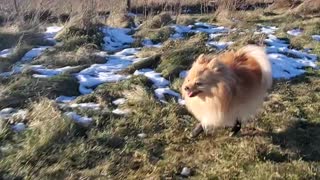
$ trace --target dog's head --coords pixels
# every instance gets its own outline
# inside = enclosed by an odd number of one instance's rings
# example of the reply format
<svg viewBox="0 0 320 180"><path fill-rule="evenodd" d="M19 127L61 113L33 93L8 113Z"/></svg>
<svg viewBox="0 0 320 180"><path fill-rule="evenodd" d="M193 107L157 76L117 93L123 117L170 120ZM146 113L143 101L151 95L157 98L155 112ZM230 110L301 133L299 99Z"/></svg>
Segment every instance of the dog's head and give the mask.
<svg viewBox="0 0 320 180"><path fill-rule="evenodd" d="M184 97L188 97L190 98L203 95L204 96L208 95L212 95L217 89L218 84L222 81L226 79L225 77L230 73L225 65L219 61L217 57L210 58L206 57L202 54L197 59L193 64L191 69L190 69L186 78L185 79L181 90Z"/></svg>

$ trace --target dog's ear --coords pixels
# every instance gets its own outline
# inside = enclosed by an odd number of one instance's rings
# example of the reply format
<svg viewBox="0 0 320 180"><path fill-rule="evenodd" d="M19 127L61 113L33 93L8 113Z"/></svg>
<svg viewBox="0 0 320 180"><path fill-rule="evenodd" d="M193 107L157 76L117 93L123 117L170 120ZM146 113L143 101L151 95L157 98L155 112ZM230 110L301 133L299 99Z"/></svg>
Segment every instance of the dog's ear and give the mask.
<svg viewBox="0 0 320 180"><path fill-rule="evenodd" d="M216 59L214 58L215 59L211 59L207 66L207 67L215 72L219 72L220 71L224 68L223 64Z"/></svg>
<svg viewBox="0 0 320 180"><path fill-rule="evenodd" d="M202 55L199 55L195 62L199 64L203 64L207 62L207 59L205 58L205 54L200 54Z"/></svg>

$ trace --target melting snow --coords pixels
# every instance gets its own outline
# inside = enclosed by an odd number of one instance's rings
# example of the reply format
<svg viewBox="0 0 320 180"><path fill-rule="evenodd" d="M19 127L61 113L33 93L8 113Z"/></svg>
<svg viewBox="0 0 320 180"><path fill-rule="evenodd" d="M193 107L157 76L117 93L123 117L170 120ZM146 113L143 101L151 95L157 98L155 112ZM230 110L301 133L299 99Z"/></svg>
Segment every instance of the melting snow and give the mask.
<svg viewBox="0 0 320 180"><path fill-rule="evenodd" d="M39 56L47 49L51 47L52 46L41 46L34 48L27 52L21 59L21 60L16 63L9 72L0 73L0 76L4 76L5 77L20 73L22 73L21 72L25 66L25 63L27 63L35 58ZM46 32L42 33L44 34L44 38L48 40L53 41L53 37L54 37L56 33L62 29L62 27L53 26L51 27L47 27L47 28ZM6 57L13 53L11 51L8 55L8 50L4 51L1 51L0 55L6 56ZM38 77L42 77L41 76L38 76ZM43 77L45 77L46 76L42 76Z"/></svg>
<svg viewBox="0 0 320 180"><path fill-rule="evenodd" d="M76 96L60 96L56 98L55 101L59 103L68 103L76 99Z"/></svg>
<svg viewBox="0 0 320 180"><path fill-rule="evenodd" d="M294 29L287 31L288 34L294 36L298 36L302 34L304 32L300 29Z"/></svg>
<svg viewBox="0 0 320 180"><path fill-rule="evenodd" d="M126 99L124 98L120 98L118 99L117 99L111 102L115 105L121 105L125 103Z"/></svg>
<svg viewBox="0 0 320 180"><path fill-rule="evenodd" d="M122 109L124 110L120 109L116 108L118 109L113 110L112 113L119 115L125 115L130 113L131 111L128 109Z"/></svg>
<svg viewBox="0 0 320 180"><path fill-rule="evenodd" d="M182 102L182 100L179 93L176 92L172 90L168 87L170 85L170 81L167 80L161 76L161 73L158 73L151 69L139 69L141 70L136 70L134 73L134 75L143 75L145 76L155 84L153 85L157 88L154 91L157 98L162 102L166 103L165 98L165 94L173 96L177 98L178 98L178 102Z"/></svg>
<svg viewBox="0 0 320 180"><path fill-rule="evenodd" d="M174 25L170 27L174 28L175 32L171 37L173 39L180 39L184 37L186 33L206 33L210 35L210 37L215 37L223 35L222 33L227 33L229 30L226 28L221 26L217 26L206 23L205 23L198 22L193 25L186 26L182 25Z"/></svg>
<svg viewBox="0 0 320 180"><path fill-rule="evenodd" d="M218 49L219 50L223 50L227 48L229 48L227 47L233 44L233 42L229 41L231 42L221 42L213 41L209 41L208 43L207 41L207 46L214 47Z"/></svg>
<svg viewBox="0 0 320 180"><path fill-rule="evenodd" d="M21 132L25 130L26 129L26 125L23 123L18 123L12 126L12 130L15 132Z"/></svg>
<svg viewBox="0 0 320 180"><path fill-rule="evenodd" d="M74 112L66 112L65 115L75 121L75 122L80 124L86 127L90 125L92 122L92 118L84 117L81 116Z"/></svg>
<svg viewBox="0 0 320 180"><path fill-rule="evenodd" d="M158 48L162 47L162 44L161 43L155 44L149 39L145 39L142 41L142 45L145 47L153 48L152 47Z"/></svg>
<svg viewBox="0 0 320 180"><path fill-rule="evenodd" d="M180 79L181 78L185 78L187 75L188 71L181 71L179 74Z"/></svg>
<svg viewBox="0 0 320 180"><path fill-rule="evenodd" d="M288 79L302 74L306 71L301 68L306 67L315 67L318 65L316 64L317 56L315 55L293 49L289 49L289 43L283 40L281 40L272 35L269 35L268 39L264 40L268 46L266 49L267 52L272 64L273 76L275 78L283 78Z"/></svg>
<svg viewBox="0 0 320 180"><path fill-rule="evenodd" d="M120 50L127 47L134 42L134 39L129 34L132 30L133 29L123 28L119 28L105 27L101 29L104 34L104 42L105 42L103 46L105 51L115 51Z"/></svg>
<svg viewBox="0 0 320 180"><path fill-rule="evenodd" d="M273 26L268 26L258 25L258 32L255 32L255 34L262 34L260 33L267 34L274 34L278 29L277 27Z"/></svg>
<svg viewBox="0 0 320 180"><path fill-rule="evenodd" d="M116 73L122 70L123 70L132 64L141 60L141 58L136 58L135 55L140 50L136 48L128 48L116 53L113 55L108 56L108 61L104 64L96 64L92 65L88 68L83 70L79 73L76 76L79 81L80 85L79 90L82 94L88 94L92 92L92 88L103 83L112 82L116 82L129 78L129 76L117 74Z"/></svg>
<svg viewBox="0 0 320 180"><path fill-rule="evenodd" d="M71 104L70 107L73 108L89 109L96 110L100 110L101 108L99 104L93 103L80 103L78 104L74 103L76 104Z"/></svg>
<svg viewBox="0 0 320 180"><path fill-rule="evenodd" d="M13 116L11 115L17 111L13 108L4 108L6 109L2 109L0 112L0 119L9 119L11 117Z"/></svg>
<svg viewBox="0 0 320 180"><path fill-rule="evenodd" d="M47 27L46 31L43 33L45 37L45 39L55 42L54 38L57 33L61 30L62 30L63 27L59 26L49 26L51 27Z"/></svg>
<svg viewBox="0 0 320 180"><path fill-rule="evenodd" d="M42 54L45 50L49 48L51 46L39 46L41 47L34 48L29 51L22 57L21 61L29 61Z"/></svg>
<svg viewBox="0 0 320 180"><path fill-rule="evenodd" d="M0 111L0 119L2 119L7 120L11 118L21 120L25 120L27 116L28 111L26 110L21 110L23 109L17 110L13 108L5 108Z"/></svg>
<svg viewBox="0 0 320 180"><path fill-rule="evenodd" d="M11 56L14 50L15 49L11 48L9 49L5 49L1 51L0 52L0 57L5 58L10 56L10 54Z"/></svg>
<svg viewBox="0 0 320 180"><path fill-rule="evenodd" d="M143 75L150 79L154 84L157 87L164 87L169 85L171 83L160 75L162 74L160 73L158 73L151 69L139 69L141 70L136 70L134 73L134 75Z"/></svg>
<svg viewBox="0 0 320 180"><path fill-rule="evenodd" d="M320 41L320 35L312 35L312 38L317 41Z"/></svg>
<svg viewBox="0 0 320 180"><path fill-rule="evenodd" d="M71 70L79 67L77 66L68 66L61 68L52 69L48 69L40 65L41 66L36 65L38 66L32 66L32 70L40 74L33 74L33 77L42 78L49 78L63 73L69 70Z"/></svg>

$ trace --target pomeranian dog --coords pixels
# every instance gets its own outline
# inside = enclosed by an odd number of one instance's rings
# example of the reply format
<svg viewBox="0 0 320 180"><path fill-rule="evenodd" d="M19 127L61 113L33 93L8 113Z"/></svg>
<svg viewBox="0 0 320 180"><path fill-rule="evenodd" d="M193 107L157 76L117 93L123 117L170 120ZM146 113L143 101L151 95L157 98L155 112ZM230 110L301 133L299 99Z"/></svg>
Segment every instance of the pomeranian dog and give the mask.
<svg viewBox="0 0 320 180"><path fill-rule="evenodd" d="M235 135L241 130L241 124L246 122L250 116L254 115L262 105L267 91L272 85L272 72L270 63L263 48L253 45L249 45L235 52L231 51L226 52L211 58L207 57L203 54L199 56L193 64L185 79L181 88L182 95L185 100L187 109L200 121L192 132L192 136L196 138L202 131L209 132L219 127L232 127L230 137Z"/></svg>

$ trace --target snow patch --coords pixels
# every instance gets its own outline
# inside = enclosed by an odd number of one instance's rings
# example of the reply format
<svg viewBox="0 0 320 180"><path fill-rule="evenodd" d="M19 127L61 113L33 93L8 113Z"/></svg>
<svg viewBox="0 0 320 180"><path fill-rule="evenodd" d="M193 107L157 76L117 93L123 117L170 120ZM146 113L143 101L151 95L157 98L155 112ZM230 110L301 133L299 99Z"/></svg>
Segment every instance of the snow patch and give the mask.
<svg viewBox="0 0 320 180"><path fill-rule="evenodd" d="M69 103L77 98L75 97L77 96L60 96L58 97L54 100L58 103Z"/></svg>
<svg viewBox="0 0 320 180"><path fill-rule="evenodd" d="M92 122L92 118L84 117L81 116L74 112L66 112L65 115L76 122L77 123L78 123L86 127L88 127Z"/></svg>
<svg viewBox="0 0 320 180"><path fill-rule="evenodd" d="M287 34L294 36L298 36L302 34L304 32L300 29L294 29L287 31Z"/></svg>
<svg viewBox="0 0 320 180"><path fill-rule="evenodd" d="M188 72L189 71L181 71L179 74L179 78L183 78L183 79L187 76Z"/></svg>
<svg viewBox="0 0 320 180"><path fill-rule="evenodd" d="M50 41L56 42L55 41L55 39L54 38L59 31L63 29L63 27L61 26L50 26L48 27L47 27L45 32L42 34L44 34L44 38Z"/></svg>
<svg viewBox="0 0 320 180"><path fill-rule="evenodd" d="M145 39L142 41L142 45L145 47L152 48L154 47L155 48L161 48L162 46L162 44L161 43L155 44L149 39Z"/></svg>
<svg viewBox="0 0 320 180"><path fill-rule="evenodd" d="M115 105L121 105L125 103L126 101L126 99L124 98L121 98L117 99L111 102Z"/></svg>
<svg viewBox="0 0 320 180"><path fill-rule="evenodd" d="M0 52L0 57L5 58L6 58L13 54L14 49L12 48L8 49L5 49L1 51Z"/></svg>
<svg viewBox="0 0 320 180"><path fill-rule="evenodd" d="M80 103L78 104L74 103L76 104L71 104L70 107L73 108L89 109L96 110L96 111L101 109L101 106L99 104L93 103Z"/></svg>
<svg viewBox="0 0 320 180"><path fill-rule="evenodd" d="M168 87L170 83L170 82L161 76L161 73L158 73L151 69L139 69L141 70L136 70L134 73L134 75L143 75L153 82L156 89L154 91L156 96L161 102L166 103L165 98L165 94L173 96L177 98L179 103L179 104L183 104L183 100L181 99L180 94L172 90Z"/></svg>
<svg viewBox="0 0 320 180"><path fill-rule="evenodd" d="M119 115L126 115L130 113L131 111L128 109L118 109L118 108L112 111L112 113Z"/></svg>
<svg viewBox="0 0 320 180"><path fill-rule="evenodd" d="M320 41L320 35L312 35L312 38L317 41Z"/></svg>
<svg viewBox="0 0 320 180"><path fill-rule="evenodd" d="M78 68L78 66L68 66L61 68L52 69L48 69L42 66L32 66L32 70L40 74L33 74L33 77L42 78L48 78L61 74L65 72L73 69Z"/></svg>
<svg viewBox="0 0 320 180"><path fill-rule="evenodd" d="M265 42L268 46L266 49L267 53L272 65L273 77L276 78L281 78L288 79L302 74L306 72L301 68L308 67L316 67L317 56L313 54L309 54L306 52L304 52L294 49L287 48L289 47L289 43L287 41L279 39L273 35L269 35Z"/></svg>
<svg viewBox="0 0 320 180"><path fill-rule="evenodd" d="M19 132L23 132L26 128L26 125L23 123L18 123L14 125L13 124L12 129L13 131L19 133Z"/></svg>
<svg viewBox="0 0 320 180"><path fill-rule="evenodd" d="M228 42L224 42L212 41L208 41L206 44L207 46L217 48L219 50L223 50L229 47L229 46L233 44L234 43L230 41Z"/></svg>
<svg viewBox="0 0 320 180"><path fill-rule="evenodd" d="M273 34L279 29L275 26L268 26L258 25L258 31L253 34L259 34L263 33L264 34Z"/></svg>
<svg viewBox="0 0 320 180"><path fill-rule="evenodd" d="M169 85L171 83L160 75L162 74L160 73L158 73L151 69L139 69L141 70L136 70L134 73L134 75L143 75L145 76L153 82L156 87L164 87Z"/></svg>
<svg viewBox="0 0 320 180"><path fill-rule="evenodd" d="M34 48L29 51L22 57L21 61L30 61L39 56L47 49L51 46L39 46L41 47Z"/></svg>
<svg viewBox="0 0 320 180"><path fill-rule="evenodd" d="M134 40L131 35L128 34L132 31L132 29L126 28L119 28L105 27L101 29L104 34L104 39L103 37L104 42L103 49L107 51L117 51L127 47L134 42Z"/></svg>
<svg viewBox="0 0 320 180"><path fill-rule="evenodd" d="M130 76L123 75L119 74L115 74L118 72L123 70L128 67L134 63L139 61L143 59L139 58L135 58L135 54L141 50L137 48L128 48L107 57L108 61L104 64L94 64L78 73L76 76L80 84L79 91L83 94L87 94L92 93L92 88L93 88L103 83L118 82L122 80L128 79Z"/></svg>

